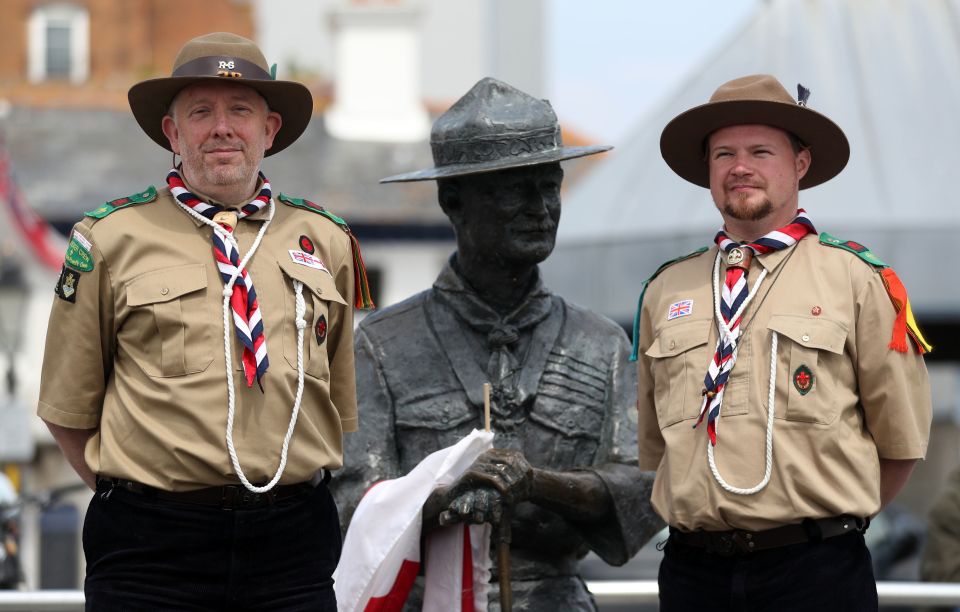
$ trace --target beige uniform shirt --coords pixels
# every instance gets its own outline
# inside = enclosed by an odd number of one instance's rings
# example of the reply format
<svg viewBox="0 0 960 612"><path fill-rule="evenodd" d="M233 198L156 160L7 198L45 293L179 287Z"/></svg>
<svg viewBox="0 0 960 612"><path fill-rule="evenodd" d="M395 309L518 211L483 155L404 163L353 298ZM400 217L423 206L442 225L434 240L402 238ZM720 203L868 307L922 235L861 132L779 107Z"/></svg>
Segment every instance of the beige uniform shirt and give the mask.
<svg viewBox="0 0 960 612"><path fill-rule="evenodd" d="M701 406L704 375L716 348L718 332L714 316L712 277L717 248L667 267L648 287L640 315L638 374L639 466L657 471L652 504L669 525L685 530L765 529L802 520L846 514L869 517L879 510L879 458L911 459L925 456L931 418L931 402L926 367L912 345L906 355L887 348L896 312L875 269L849 252L820 244L816 236L807 236L794 247L752 259L748 282L753 289L763 267L769 272L743 318L738 358L726 385L714 455L720 475L733 487L751 488L761 481L765 468L765 435L771 366L771 336L777 332L773 466L770 482L761 492L746 496L729 493L716 482L708 464L706 422L693 429ZM668 319L671 304L692 299L691 314ZM805 365L813 379L796 378ZM720 283L724 281L725 262L720 269Z"/></svg>
<svg viewBox="0 0 960 612"><path fill-rule="evenodd" d="M70 428L97 428L86 448L86 461L97 474L130 479L171 491L239 483L226 448L227 393L224 346L223 283L213 258L211 228L182 211L165 187L154 201L122 208L99 220L87 216L73 228L88 243L93 270L73 274L63 295L54 299L46 340L38 413L45 420ZM277 212L249 266L264 322L269 365L260 386L246 387L232 315L228 319L236 396L233 438L243 471L251 482L261 485L272 478L279 464L281 446L293 409L298 380L294 279L302 281L307 323L303 338L304 382L303 398L281 484L308 481L320 467L337 468L342 464L342 432L357 429L353 347L353 260L349 238L341 228L321 215L275 200ZM240 221L235 231L242 255L246 255L269 213L267 208ZM299 264L291 253L311 244L326 270Z"/></svg>

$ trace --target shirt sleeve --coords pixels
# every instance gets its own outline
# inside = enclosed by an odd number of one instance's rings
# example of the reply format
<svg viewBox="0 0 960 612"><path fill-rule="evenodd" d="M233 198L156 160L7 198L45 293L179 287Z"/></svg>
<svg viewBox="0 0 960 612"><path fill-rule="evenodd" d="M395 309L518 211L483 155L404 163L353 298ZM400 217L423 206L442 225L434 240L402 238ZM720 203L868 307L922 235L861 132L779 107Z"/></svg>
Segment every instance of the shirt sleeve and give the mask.
<svg viewBox="0 0 960 612"><path fill-rule="evenodd" d="M58 280L48 324L41 376L38 416L46 421L65 427L79 429L95 428L99 423L107 380L112 369L115 349L114 334L115 302L108 267L89 227L80 222L72 230L90 244L92 270L80 272L65 265Z"/></svg>
<svg viewBox="0 0 960 612"><path fill-rule="evenodd" d="M874 273L857 296L856 342L858 391L867 427L875 442L879 457L889 459L916 459L925 457L929 437L932 415L932 404L928 376L923 359L911 341L905 354L888 347L896 313L879 275Z"/></svg>
<svg viewBox="0 0 960 612"><path fill-rule="evenodd" d="M339 414L343 431L348 432L356 431L358 426L357 411L356 386L354 367L353 333L354 301L355 290L352 252L348 240L344 240L347 244L334 278L338 291L347 303L345 305L335 302L330 303L330 329L327 348L330 367L330 389L331 399Z"/></svg>

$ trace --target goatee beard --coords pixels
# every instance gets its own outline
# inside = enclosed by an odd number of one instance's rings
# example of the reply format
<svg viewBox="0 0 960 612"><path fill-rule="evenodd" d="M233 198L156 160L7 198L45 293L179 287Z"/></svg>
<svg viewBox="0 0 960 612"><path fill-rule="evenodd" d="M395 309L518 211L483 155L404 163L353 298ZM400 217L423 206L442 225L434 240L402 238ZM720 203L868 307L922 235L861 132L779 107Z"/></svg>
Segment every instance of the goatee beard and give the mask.
<svg viewBox="0 0 960 612"><path fill-rule="evenodd" d="M726 215L732 218L743 221L757 221L766 217L772 213L773 209L773 204L769 199L765 199L758 205L754 207L738 207L729 199L724 202L723 211Z"/></svg>

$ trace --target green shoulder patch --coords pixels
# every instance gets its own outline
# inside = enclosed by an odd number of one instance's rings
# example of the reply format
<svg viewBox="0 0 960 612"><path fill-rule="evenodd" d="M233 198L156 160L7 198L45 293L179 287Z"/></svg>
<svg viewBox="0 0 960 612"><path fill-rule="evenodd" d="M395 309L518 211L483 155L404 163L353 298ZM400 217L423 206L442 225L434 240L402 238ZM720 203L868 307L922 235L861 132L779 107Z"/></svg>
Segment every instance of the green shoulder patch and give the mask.
<svg viewBox="0 0 960 612"><path fill-rule="evenodd" d="M157 191L155 187L151 185L144 191L110 201L95 209L85 213L86 216L98 219L101 219L118 210L133 205L151 202L157 198Z"/></svg>
<svg viewBox="0 0 960 612"><path fill-rule="evenodd" d="M90 251L91 247L90 241L81 234L74 231L71 236L66 252L64 261L67 266L79 272L88 272L94 270L94 265L93 258Z"/></svg>
<svg viewBox="0 0 960 612"><path fill-rule="evenodd" d="M878 268L887 268L888 266L868 249L867 247L854 241L839 239L823 231L819 236L819 242L824 245L842 249L854 254L867 263Z"/></svg>
<svg viewBox="0 0 960 612"><path fill-rule="evenodd" d="M341 227L345 231L349 232L349 228L345 220L338 216L328 211L322 206L304 198L293 197L283 193L279 193L279 200L289 205L305 209L323 216L329 219Z"/></svg>
<svg viewBox="0 0 960 612"><path fill-rule="evenodd" d="M710 247L704 246L690 253L678 257L668 261L659 266L655 272L650 277L643 281L633 325L633 346L630 361L636 361L638 357L639 343L639 332L640 314L645 293L648 286L655 278L667 268L674 264L697 256L707 251Z"/></svg>

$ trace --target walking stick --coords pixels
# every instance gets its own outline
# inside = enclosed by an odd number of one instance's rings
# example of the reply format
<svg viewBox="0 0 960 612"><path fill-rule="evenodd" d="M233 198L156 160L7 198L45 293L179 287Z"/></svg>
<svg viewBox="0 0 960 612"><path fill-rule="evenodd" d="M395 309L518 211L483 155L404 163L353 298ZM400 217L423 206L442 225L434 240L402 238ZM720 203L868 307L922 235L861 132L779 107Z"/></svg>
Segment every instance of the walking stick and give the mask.
<svg viewBox="0 0 960 612"><path fill-rule="evenodd" d="M498 562L499 572L498 576L501 612L512 612L512 589L510 575L511 513L509 508L505 507L502 512L499 524L497 528ZM484 410L484 421L485 431L490 432L490 393L491 387L490 383L484 383L483 388Z"/></svg>

